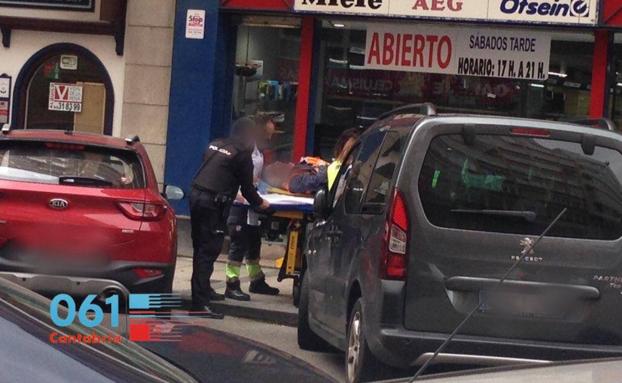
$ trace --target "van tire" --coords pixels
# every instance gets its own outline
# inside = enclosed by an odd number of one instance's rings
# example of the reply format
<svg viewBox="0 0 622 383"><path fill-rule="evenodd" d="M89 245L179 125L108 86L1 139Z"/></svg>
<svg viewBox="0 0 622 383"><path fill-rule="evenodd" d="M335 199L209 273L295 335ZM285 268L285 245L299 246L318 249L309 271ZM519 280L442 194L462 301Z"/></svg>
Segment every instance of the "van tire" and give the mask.
<svg viewBox="0 0 622 383"><path fill-rule="evenodd" d="M311 328L309 324L309 314L308 310L309 298L309 287L308 276L304 274L300 291L299 309L298 312L297 337L298 344L301 349L311 351L330 351L331 347L327 342L316 334Z"/></svg>
<svg viewBox="0 0 622 383"><path fill-rule="evenodd" d="M354 305L349 319L347 331L345 364L346 370L346 381L349 383L359 383L371 381L381 380L389 376L388 367L378 360L372 353L369 347L366 339L366 335L364 330L362 300L359 298Z"/></svg>

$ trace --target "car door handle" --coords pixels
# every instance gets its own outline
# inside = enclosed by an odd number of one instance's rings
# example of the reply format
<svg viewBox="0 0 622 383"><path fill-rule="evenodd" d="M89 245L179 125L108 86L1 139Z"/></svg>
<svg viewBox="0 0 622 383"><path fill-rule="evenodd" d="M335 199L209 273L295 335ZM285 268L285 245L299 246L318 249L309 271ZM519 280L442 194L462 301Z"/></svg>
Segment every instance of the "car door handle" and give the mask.
<svg viewBox="0 0 622 383"><path fill-rule="evenodd" d="M594 300L600 298L600 291L596 287L585 285L563 284L514 280L507 280L502 284L507 288L522 292L532 292L536 293L543 290L549 290L554 288L563 290L569 292L578 298L588 300ZM498 286L500 280L491 278L483 278L459 276L449 277L445 282L445 287L449 290L455 291L474 292L485 290L490 290Z"/></svg>

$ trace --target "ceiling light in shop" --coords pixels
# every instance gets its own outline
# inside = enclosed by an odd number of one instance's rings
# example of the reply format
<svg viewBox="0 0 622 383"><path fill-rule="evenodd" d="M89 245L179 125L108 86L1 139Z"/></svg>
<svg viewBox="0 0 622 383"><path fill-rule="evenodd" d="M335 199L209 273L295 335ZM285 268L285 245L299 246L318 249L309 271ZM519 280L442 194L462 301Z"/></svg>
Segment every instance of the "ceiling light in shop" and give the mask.
<svg viewBox="0 0 622 383"><path fill-rule="evenodd" d="M554 76L562 78L566 78L568 75L566 73L552 72L548 72L549 76Z"/></svg>
<svg viewBox="0 0 622 383"><path fill-rule="evenodd" d="M364 70L368 69L368 68L362 65L354 65L350 64L349 67L350 69L355 70Z"/></svg>
<svg viewBox="0 0 622 383"><path fill-rule="evenodd" d="M346 65L348 64L348 61L346 60L342 60L333 58L329 58L329 62L333 64Z"/></svg>
<svg viewBox="0 0 622 383"><path fill-rule="evenodd" d="M335 22L331 24L334 26L332 27L339 28L345 28L346 25L343 23Z"/></svg>
<svg viewBox="0 0 622 383"><path fill-rule="evenodd" d="M620 82L619 82L615 85L618 87L622 87L622 83Z"/></svg>
<svg viewBox="0 0 622 383"><path fill-rule="evenodd" d="M243 16L241 24L245 26L254 27L261 27L284 28L300 28L301 24L300 19L290 17L268 16L253 15Z"/></svg>
<svg viewBox="0 0 622 383"><path fill-rule="evenodd" d="M543 84L531 83L529 85L530 87L539 88L544 88L545 86Z"/></svg>

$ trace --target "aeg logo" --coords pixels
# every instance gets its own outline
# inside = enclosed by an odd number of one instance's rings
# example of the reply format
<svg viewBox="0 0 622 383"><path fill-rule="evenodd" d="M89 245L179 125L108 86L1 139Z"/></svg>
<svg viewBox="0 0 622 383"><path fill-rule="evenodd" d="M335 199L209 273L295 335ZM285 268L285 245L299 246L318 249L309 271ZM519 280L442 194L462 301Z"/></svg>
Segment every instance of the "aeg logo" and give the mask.
<svg viewBox="0 0 622 383"><path fill-rule="evenodd" d="M416 0L412 8L414 10L423 10L442 11L447 10L455 12L461 11L463 7L463 1L459 0Z"/></svg>
<svg viewBox="0 0 622 383"><path fill-rule="evenodd" d="M501 13L510 14L522 14L529 15L552 16L565 16L584 17L589 16L590 8L588 0L502 0L500 6Z"/></svg>

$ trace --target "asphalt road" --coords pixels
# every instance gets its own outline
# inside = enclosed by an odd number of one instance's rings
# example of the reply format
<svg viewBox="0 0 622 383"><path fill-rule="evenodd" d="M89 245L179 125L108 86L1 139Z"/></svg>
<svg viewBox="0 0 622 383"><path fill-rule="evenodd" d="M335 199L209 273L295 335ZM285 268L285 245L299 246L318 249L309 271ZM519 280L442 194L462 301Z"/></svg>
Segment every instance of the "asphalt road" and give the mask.
<svg viewBox="0 0 622 383"><path fill-rule="evenodd" d="M298 348L296 337L296 328L266 323L247 319L231 317L227 317L223 320L203 320L206 326L222 331L235 334L272 347L301 359L332 376L339 381L345 381L344 358L342 354L336 353L322 353L303 351Z"/></svg>
<svg viewBox="0 0 622 383"><path fill-rule="evenodd" d="M224 332L237 335L276 349L298 358L333 377L340 382L345 381L345 377L344 356L340 353L323 353L311 352L300 350L297 344L297 337L296 328L247 319L228 316L223 320L217 320L193 318L191 324L206 326ZM109 314L105 314L106 318L103 323L104 326L109 327ZM120 323L125 323L126 317L122 313ZM114 331L120 331L117 327Z"/></svg>

